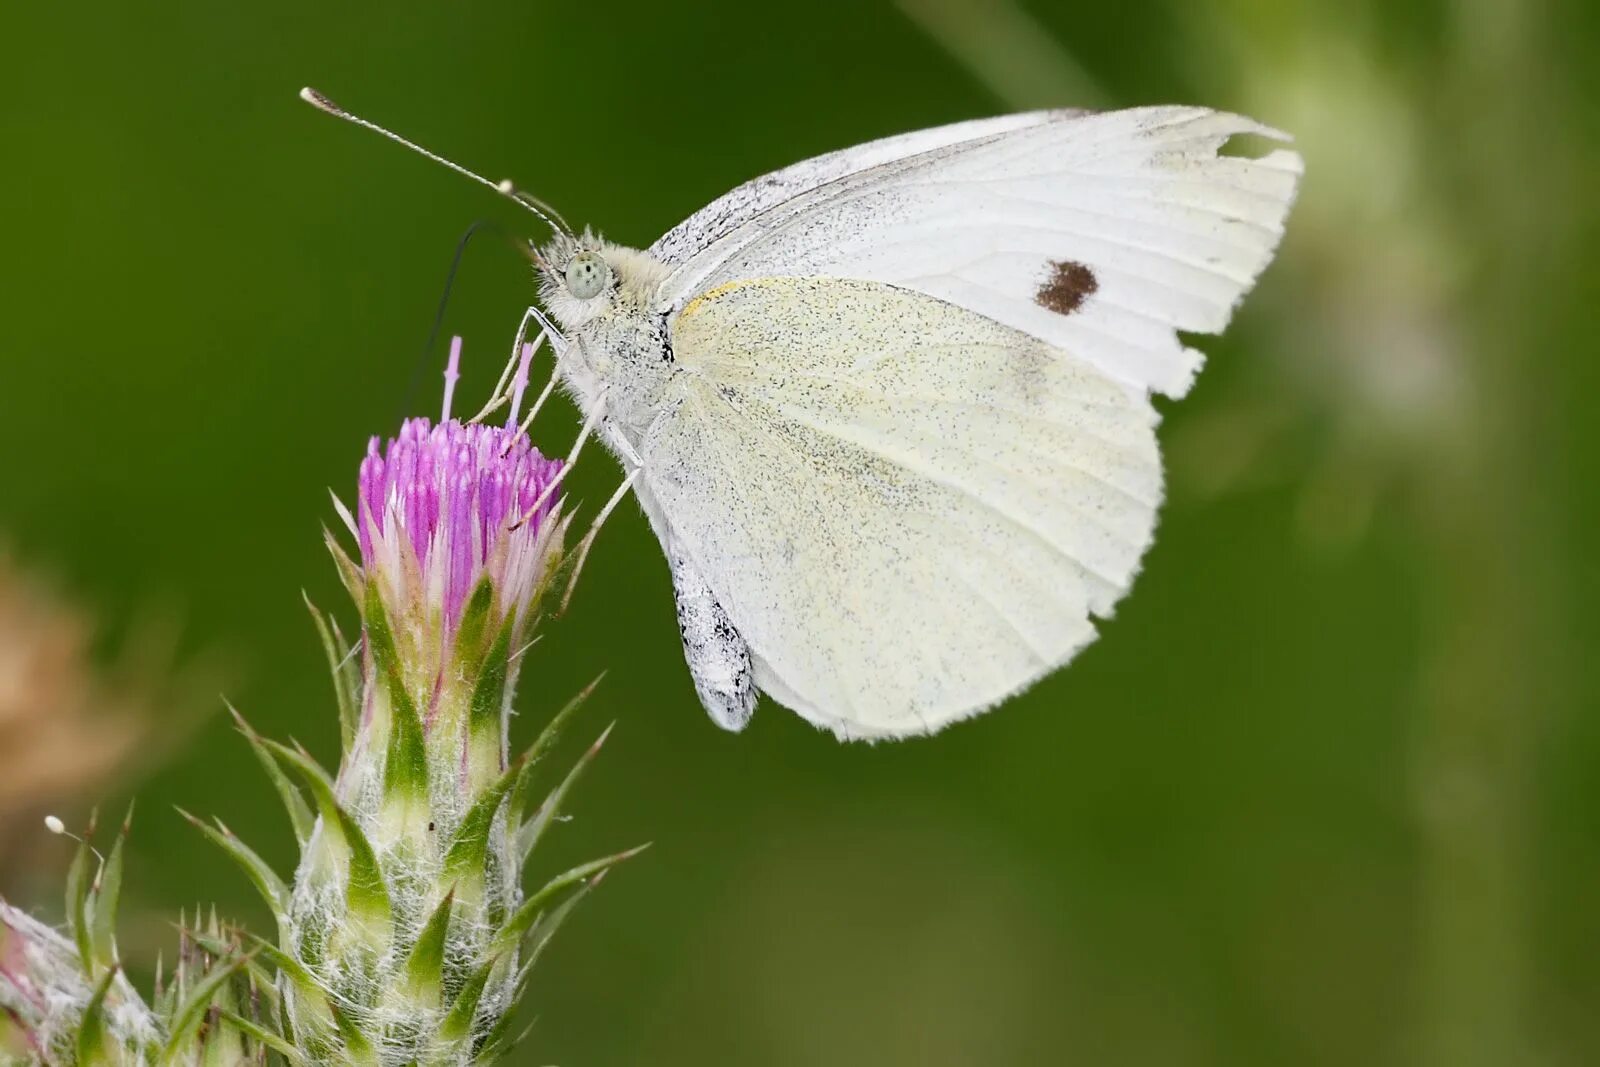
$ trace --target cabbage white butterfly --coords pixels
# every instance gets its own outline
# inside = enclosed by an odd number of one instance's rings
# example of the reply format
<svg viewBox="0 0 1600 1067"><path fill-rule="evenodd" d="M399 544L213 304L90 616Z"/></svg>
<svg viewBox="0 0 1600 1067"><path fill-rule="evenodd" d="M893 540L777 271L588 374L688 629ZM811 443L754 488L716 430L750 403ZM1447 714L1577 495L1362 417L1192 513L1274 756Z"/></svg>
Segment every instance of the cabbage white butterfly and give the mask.
<svg viewBox="0 0 1600 1067"><path fill-rule="evenodd" d="M1273 255L1303 167L1299 155L1281 148L1256 158L1218 154L1232 136L1288 137L1246 118L1195 107L1149 107L1102 113L1043 111L972 121L887 138L801 162L733 189L641 251L568 229L550 209L503 183L492 183L354 116L309 89L301 94L319 108L376 130L518 200L550 224L555 236L536 255L541 309L528 310L556 348L560 379L619 461L669 560L686 658L700 700L722 728L742 729L761 691L844 739L922 735L990 708L1071 660L1128 590L1151 539L1163 485L1151 393L1182 397L1203 362L1177 331L1217 333Z"/></svg>

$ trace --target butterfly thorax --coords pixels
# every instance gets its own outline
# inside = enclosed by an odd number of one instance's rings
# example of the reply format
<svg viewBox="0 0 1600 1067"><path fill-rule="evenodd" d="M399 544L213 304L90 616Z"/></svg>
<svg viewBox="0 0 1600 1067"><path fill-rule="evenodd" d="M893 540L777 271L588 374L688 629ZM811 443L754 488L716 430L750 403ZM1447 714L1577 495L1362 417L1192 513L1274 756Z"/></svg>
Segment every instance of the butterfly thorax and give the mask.
<svg viewBox="0 0 1600 1067"><path fill-rule="evenodd" d="M669 268L649 254L585 235L578 244L601 255L610 271L606 287L595 297L580 301L563 286L545 278L540 292L547 307L562 328L568 344L561 362L563 380L586 415L605 397L604 425L612 432L621 432L637 448L652 420L662 412L667 390L679 371L673 360L665 314L657 309L657 295Z"/></svg>

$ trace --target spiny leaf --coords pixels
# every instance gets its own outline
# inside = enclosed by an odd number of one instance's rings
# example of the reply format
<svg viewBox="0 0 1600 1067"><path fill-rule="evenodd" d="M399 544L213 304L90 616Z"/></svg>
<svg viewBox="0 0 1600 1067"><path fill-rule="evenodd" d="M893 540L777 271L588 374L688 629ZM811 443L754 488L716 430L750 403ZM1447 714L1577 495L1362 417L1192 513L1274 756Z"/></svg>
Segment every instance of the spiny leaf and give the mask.
<svg viewBox="0 0 1600 1067"><path fill-rule="evenodd" d="M392 702L392 718L384 769L384 793L389 802L405 805L424 805L429 795L427 753L423 729L413 703L407 698Z"/></svg>
<svg viewBox="0 0 1600 1067"><path fill-rule="evenodd" d="M477 886L483 881L487 849L495 815L521 770L520 763L509 768L483 793L464 817L453 838L443 865L443 877L447 882Z"/></svg>
<svg viewBox="0 0 1600 1067"><path fill-rule="evenodd" d="M305 604L311 614L327 659L335 691L341 726L342 749L348 751L353 743L357 726L358 690L353 681L351 671L352 650L339 640L329 618L312 602L308 594L302 591Z"/></svg>
<svg viewBox="0 0 1600 1067"><path fill-rule="evenodd" d="M467 672L476 673L478 662L482 654L482 645L494 599L494 586L487 574L476 585L463 609L460 623L457 629L456 646L461 665Z"/></svg>
<svg viewBox="0 0 1600 1067"><path fill-rule="evenodd" d="M254 934L242 931L244 937L252 946L252 956L259 955L270 963L293 984L301 1007L314 1015L321 1025L326 1026L334 1021L333 1003L328 993L312 974L298 959Z"/></svg>
<svg viewBox="0 0 1600 1067"><path fill-rule="evenodd" d="M276 979L257 957L266 955L256 951L246 958L245 972L257 985L252 990L264 994L270 1008L279 1003ZM191 930L188 934L208 952L219 958L228 957L240 949L238 941L231 941L198 933ZM263 944L260 939L244 931L231 931L236 935ZM267 962L274 962L269 956Z"/></svg>
<svg viewBox="0 0 1600 1067"><path fill-rule="evenodd" d="M439 1027L438 1037L443 1044L457 1044L470 1034L479 1002L488 979L499 961L499 957L491 957L470 976L457 995L449 1011Z"/></svg>
<svg viewBox="0 0 1600 1067"><path fill-rule="evenodd" d="M333 1013L341 1036L344 1040L348 1063L364 1065L370 1064L375 1065L380 1062L370 1043L347 1012L334 1005Z"/></svg>
<svg viewBox="0 0 1600 1067"><path fill-rule="evenodd" d="M558 815L567 795L581 774L593 760L608 737L615 724L608 726L584 754L579 758L566 777L547 798L537 813L518 830L517 846L524 858L530 855L553 819Z"/></svg>
<svg viewBox="0 0 1600 1067"><path fill-rule="evenodd" d="M123 858L124 844L130 829L134 807L131 802L111 850L97 880L93 895L91 934L96 960L100 965L109 967L116 962L115 925L123 873Z"/></svg>
<svg viewBox="0 0 1600 1067"><path fill-rule="evenodd" d="M179 807L179 813L232 858L241 868L261 895L280 924L285 916L289 893L287 886L258 854L229 831L220 821L216 829Z"/></svg>
<svg viewBox="0 0 1600 1067"><path fill-rule="evenodd" d="M527 813L536 766L558 741L569 721L595 690L605 676L603 672L565 704L548 722L522 758L523 771L518 779L508 811L508 819L512 825L519 825Z"/></svg>
<svg viewBox="0 0 1600 1067"><path fill-rule="evenodd" d="M485 657L470 699L469 712L469 736L492 735L498 745L501 710L503 704L515 618L514 613L507 615Z"/></svg>
<svg viewBox="0 0 1600 1067"><path fill-rule="evenodd" d="M542 909L563 890L577 883L591 881L616 865L641 853L651 846L647 843L625 851L577 866L553 878L525 901L496 935L492 950L498 953L505 953L516 947L534 923Z"/></svg>
<svg viewBox="0 0 1600 1067"><path fill-rule="evenodd" d="M90 883L89 868L90 849L87 834L79 843L66 879L66 910L81 964L86 975L93 979L94 971L91 937L87 911L87 900Z"/></svg>
<svg viewBox="0 0 1600 1067"><path fill-rule="evenodd" d="M402 699L409 700L409 695L399 676L400 659L379 591L375 583L370 583L362 605L362 617L366 632L366 646L380 672L389 675L390 688L397 691L394 697L396 702Z"/></svg>
<svg viewBox="0 0 1600 1067"><path fill-rule="evenodd" d="M297 985L305 989L321 992L321 988L311 973L295 957L257 935L241 930L242 937L252 945L251 957L260 956L264 958Z"/></svg>
<svg viewBox="0 0 1600 1067"><path fill-rule="evenodd" d="M373 925L387 925L391 914L389 897L376 856L369 841L357 823L337 802L331 782L321 768L307 756L276 741L263 738L263 743L281 760L289 764L306 782L316 800L326 826L336 827L349 852L349 875L347 887L347 901L353 914Z"/></svg>
<svg viewBox="0 0 1600 1067"><path fill-rule="evenodd" d="M474 1057L475 1067L483 1067L496 1061L512 1048L522 1044L534 1028L537 1018L525 1026L515 1039L510 1039L511 1029L518 1013L513 1010L506 1010L483 1038L482 1046Z"/></svg>
<svg viewBox="0 0 1600 1067"><path fill-rule="evenodd" d="M330 529L324 526L324 541L335 562L341 580L351 598L358 604L363 601L363 592L366 581L360 567L355 564Z"/></svg>
<svg viewBox="0 0 1600 1067"><path fill-rule="evenodd" d="M85 1067L111 1062L106 1046L106 1033L104 1015L104 1003L111 984L118 973L117 968L109 968L95 987L78 1026L75 1043L78 1066Z"/></svg>
<svg viewBox="0 0 1600 1067"><path fill-rule="evenodd" d="M350 726L352 738L359 728L360 723L362 678L360 658L357 654L361 647L360 636L353 642L346 638L336 618L329 612L325 617L333 636L336 647L343 650L342 666L344 684L350 699L352 718Z"/></svg>
<svg viewBox="0 0 1600 1067"><path fill-rule="evenodd" d="M408 985L411 995L418 1001L429 1005L436 1004L440 996L446 939L453 909L455 891L453 887L439 903L419 934L406 964Z"/></svg>
<svg viewBox="0 0 1600 1067"><path fill-rule="evenodd" d="M557 932L580 902L601 883L609 872L602 870L584 883L552 911L536 922L532 931L532 943L526 958L523 962L513 987L519 998L536 963Z"/></svg>
<svg viewBox="0 0 1600 1067"><path fill-rule="evenodd" d="M173 1014L167 1040L162 1051L162 1061L169 1063L178 1060L178 1052L225 985L248 962L249 955L240 955L218 963L188 994Z"/></svg>
<svg viewBox="0 0 1600 1067"><path fill-rule="evenodd" d="M286 775L280 765L262 743L262 739L249 725L242 715L232 704L224 701L235 720L237 727L249 743L280 797L291 822L297 842L303 850L310 837L313 826L312 814L301 792Z"/></svg>
<svg viewBox="0 0 1600 1067"><path fill-rule="evenodd" d="M416 705L406 687L394 638L376 583L369 583L363 611L367 644L379 675L385 679L391 707L391 719L384 772L384 787L387 797L397 801L425 801L428 795L426 750L422 727Z"/></svg>
<svg viewBox="0 0 1600 1067"><path fill-rule="evenodd" d="M305 1058L292 1044L258 1024L247 1019L234 1011L224 1009L219 1014L221 1019L252 1040L273 1050L293 1064L301 1064L305 1062Z"/></svg>
<svg viewBox="0 0 1600 1067"><path fill-rule="evenodd" d="M175 957L172 969L165 982L158 980L153 1008L156 1015L163 1018L170 1018L180 995L179 986L180 965ZM161 977L158 969L158 979Z"/></svg>

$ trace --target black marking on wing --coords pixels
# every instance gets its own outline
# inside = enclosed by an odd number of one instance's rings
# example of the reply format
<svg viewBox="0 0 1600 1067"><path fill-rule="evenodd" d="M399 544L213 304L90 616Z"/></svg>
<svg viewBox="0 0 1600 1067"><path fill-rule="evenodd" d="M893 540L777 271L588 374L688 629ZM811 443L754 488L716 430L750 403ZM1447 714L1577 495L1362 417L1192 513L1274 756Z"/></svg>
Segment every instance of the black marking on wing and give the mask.
<svg viewBox="0 0 1600 1067"><path fill-rule="evenodd" d="M1092 270L1080 262L1064 260L1051 263L1049 274L1036 291L1035 302L1046 309L1062 315L1069 315L1076 311L1090 295L1098 290L1098 281Z"/></svg>

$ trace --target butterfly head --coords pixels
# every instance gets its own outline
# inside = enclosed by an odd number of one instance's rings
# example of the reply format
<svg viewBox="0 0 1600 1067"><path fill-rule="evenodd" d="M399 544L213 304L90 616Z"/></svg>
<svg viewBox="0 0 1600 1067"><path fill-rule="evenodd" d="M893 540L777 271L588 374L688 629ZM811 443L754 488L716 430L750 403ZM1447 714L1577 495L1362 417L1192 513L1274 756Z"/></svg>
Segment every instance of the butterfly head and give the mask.
<svg viewBox="0 0 1600 1067"><path fill-rule="evenodd" d="M610 315L641 312L651 305L667 268L647 253L611 243L587 230L577 237L559 233L539 251L537 258L541 298L545 306L564 328L575 331Z"/></svg>

